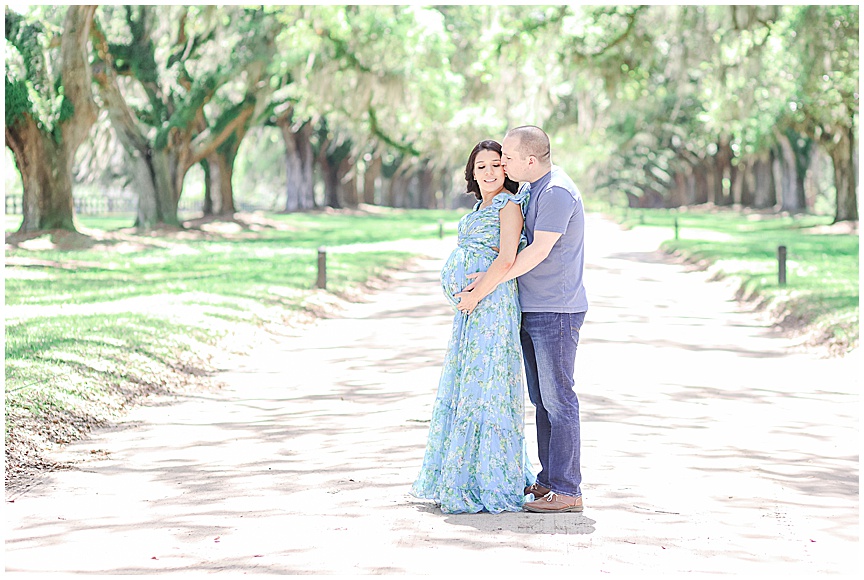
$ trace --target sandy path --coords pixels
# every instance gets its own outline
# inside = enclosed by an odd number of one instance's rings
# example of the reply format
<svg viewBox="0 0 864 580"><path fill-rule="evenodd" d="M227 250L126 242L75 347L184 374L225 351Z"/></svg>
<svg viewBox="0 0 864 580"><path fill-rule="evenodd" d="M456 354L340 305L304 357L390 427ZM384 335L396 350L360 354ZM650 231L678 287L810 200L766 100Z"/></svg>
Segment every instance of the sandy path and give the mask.
<svg viewBox="0 0 864 580"><path fill-rule="evenodd" d="M338 315L264 345L227 366L224 391L185 397L135 410L123 425L68 448L68 455L82 461L78 470L50 474L43 483L5 504L5 563L7 572L137 573L210 572L372 574L529 573L544 565L543 573L713 573L852 574L858 566L858 355L828 361L797 353L754 315L739 311L728 286L662 261L655 252L658 233L621 232L613 223L589 219L589 312L577 360L578 386L583 415L583 467L586 510L583 514L443 515L429 504L406 496L419 465L451 316L438 290L437 271L453 240L425 244L430 258L395 276L395 285ZM526 436L534 443L532 414Z"/></svg>

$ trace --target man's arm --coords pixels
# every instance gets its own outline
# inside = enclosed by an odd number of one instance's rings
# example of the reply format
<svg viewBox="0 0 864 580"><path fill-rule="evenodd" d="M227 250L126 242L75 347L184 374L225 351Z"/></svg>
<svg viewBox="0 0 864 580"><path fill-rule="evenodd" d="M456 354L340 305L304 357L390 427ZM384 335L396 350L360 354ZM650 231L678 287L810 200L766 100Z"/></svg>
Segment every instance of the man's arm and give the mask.
<svg viewBox="0 0 864 580"><path fill-rule="evenodd" d="M516 278L530 271L544 260L545 260L554 245L562 235L561 233L544 231L535 231L533 242L517 255L516 259L511 267L504 276L499 283Z"/></svg>
<svg viewBox="0 0 864 580"><path fill-rule="evenodd" d="M544 260L545 260L554 245L562 235L561 233L544 231L536 231L534 237L534 241L518 254L513 264L503 277L495 285L515 278L524 274L530 271ZM479 273L468 275L467 278L474 278L474 281L465 288L462 292L468 292L473 290L481 281L484 277L484 271Z"/></svg>

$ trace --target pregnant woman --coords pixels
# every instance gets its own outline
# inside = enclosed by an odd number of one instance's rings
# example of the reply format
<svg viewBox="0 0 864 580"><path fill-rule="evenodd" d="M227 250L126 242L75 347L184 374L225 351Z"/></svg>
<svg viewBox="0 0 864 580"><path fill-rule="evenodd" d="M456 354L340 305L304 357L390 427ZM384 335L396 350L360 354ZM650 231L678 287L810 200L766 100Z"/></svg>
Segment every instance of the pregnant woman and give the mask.
<svg viewBox="0 0 864 580"><path fill-rule="evenodd" d="M516 195L517 184L507 178L501 165L501 145L490 139L477 144L470 155L465 172L468 189L478 200L472 212L462 217L458 225L458 245L448 259L441 273L443 289L455 312L451 335L433 410L423 464L420 473L411 490L413 496L438 501L443 513L522 511L524 489L535 482L524 440L524 407L519 330L520 312L516 280L503 283L476 305L457 296L471 281L469 274L487 271L481 283L494 285L505 275L525 241L522 235L523 208L527 203L527 195Z"/></svg>

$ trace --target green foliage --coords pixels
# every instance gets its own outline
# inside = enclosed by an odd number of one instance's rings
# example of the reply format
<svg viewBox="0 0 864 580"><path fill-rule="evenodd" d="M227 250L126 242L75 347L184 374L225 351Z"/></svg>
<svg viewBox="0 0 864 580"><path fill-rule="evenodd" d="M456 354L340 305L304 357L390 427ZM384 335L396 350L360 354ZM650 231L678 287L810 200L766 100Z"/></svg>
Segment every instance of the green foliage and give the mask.
<svg viewBox="0 0 864 580"><path fill-rule="evenodd" d="M47 132L52 132L59 121L62 97L59 91L62 87L59 78L52 77L51 71L58 68L49 60L56 59L59 53L57 49L49 51L46 46L50 40L46 25L31 13L23 14L11 10L7 7L5 13L6 17L5 36L10 54L7 58L6 83L6 95L7 103L11 102L11 110L7 104L6 119L7 126L11 126L19 120L23 114L29 113L41 129Z"/></svg>
<svg viewBox="0 0 864 580"><path fill-rule="evenodd" d="M163 149L173 142L171 135L178 132L191 138L203 131L209 123L217 123L215 130L231 121L244 104L245 95L228 94L227 98L214 100L217 91L243 74L254 61L269 58L261 37L274 33L269 24L261 22L262 10L237 7L224 7L217 11L215 7L182 6L178 7L126 6L103 8L108 45L117 73L134 79L141 90L128 90L124 95L145 135L153 134L153 144L156 149ZM230 26L223 25L220 20L224 15L230 18Z"/></svg>
<svg viewBox="0 0 864 580"><path fill-rule="evenodd" d="M257 111L253 123L270 122L290 108L295 122L327 123L327 132L317 142L347 146L350 160L375 153L388 161L384 174L429 162L442 173L458 171L465 153L479 138L500 138L509 126L528 123L541 125L552 135L555 161L567 167L585 189L609 196L669 196L675 177L702 163L710 164L720 146L731 148L734 166L746 167L751 158L776 146L777 133L795 135L790 143L830 148L844 129L858 128L858 6L479 6L341 5L323 6L102 6L99 11L117 70L136 82L123 84L124 95L142 130L157 148L194 138L207 128L216 133L253 101ZM49 67L45 58L63 10L36 6L25 17L7 11L7 43L12 45L7 87L25 78L33 116L50 131L57 117L68 114L56 79L38 80ZM27 103L19 86L11 95L11 115L19 114Z"/></svg>
<svg viewBox="0 0 864 580"><path fill-rule="evenodd" d="M65 97L65 94L61 101L61 105L58 118L58 124L62 123L72 118L74 114L75 110L74 105L71 100Z"/></svg>
<svg viewBox="0 0 864 580"><path fill-rule="evenodd" d="M309 9L305 12L313 32L306 42L315 59L307 59L308 67L296 77L306 80L295 88L301 104L300 116L326 115L335 134L343 134L353 142L355 152L379 141L384 149L420 158L449 160L454 131L459 129L454 121L462 102L462 77L448 65L455 51L439 11L429 8L410 6L334 6Z"/></svg>
<svg viewBox="0 0 864 580"><path fill-rule="evenodd" d="M818 138L824 133L834 134L841 127L850 127L859 111L859 71L858 50L859 28L859 6L803 6L786 8L786 12L790 22L790 33L784 37L786 50L798 57L800 74L795 77L796 87L794 105L804 129Z"/></svg>
<svg viewBox="0 0 864 580"><path fill-rule="evenodd" d="M311 214L274 214L269 217L279 226L253 234L211 241L205 239L183 243L183 252L175 248L142 247L139 251L114 255L108 261L101 250L65 251L61 259L90 265L71 269L35 268L51 275L34 279L10 276L6 281L6 305L28 304L88 303L132 297L199 292L221 296L226 299L249 299L282 303L283 299L269 293L274 285L309 290L315 283L316 250L320 245L331 246L378 242L407 238L431 238L438 235L438 219L446 219L450 233L461 212L417 210L362 216ZM364 252L358 256L368 258L369 264L346 253L332 254L333 265L345 264L345 277L337 276L331 280L334 288L343 288L403 256L399 254ZM55 260L59 257L54 251L11 251L6 255L21 255L36 259ZM90 224L109 223L102 220L92 220Z"/></svg>
<svg viewBox="0 0 864 580"><path fill-rule="evenodd" d="M25 114L31 113L33 108L32 104L29 98L29 92L26 82L22 80L17 80L11 81L7 74L5 77L5 122L6 126L10 127L21 120Z"/></svg>
<svg viewBox="0 0 864 580"><path fill-rule="evenodd" d="M633 197L670 191L674 174L704 162L711 163L720 143L730 144L734 164L775 147L777 133L791 133L791 143L809 147L823 135L836 133L838 128L850 127L857 117L857 38L858 6L817 7L735 6L659 6L641 11L631 23L630 32L605 56L613 58L594 61L610 95L615 95L605 114L608 125L604 140L613 144L593 172L604 177L593 183L600 193L624 192ZM591 38L585 31L600 23L605 7L599 12L587 8L585 17L570 27L576 38ZM561 51L577 55L583 53L576 42L574 48ZM797 161L810 159L804 150Z"/></svg>

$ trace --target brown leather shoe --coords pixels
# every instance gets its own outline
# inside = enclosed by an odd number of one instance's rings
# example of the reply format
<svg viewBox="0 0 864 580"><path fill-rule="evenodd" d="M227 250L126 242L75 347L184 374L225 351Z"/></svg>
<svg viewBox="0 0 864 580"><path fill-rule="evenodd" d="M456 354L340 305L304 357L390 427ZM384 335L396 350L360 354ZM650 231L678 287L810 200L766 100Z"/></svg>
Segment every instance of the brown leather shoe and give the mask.
<svg viewBox="0 0 864 580"><path fill-rule="evenodd" d="M524 509L531 512L538 513L580 512L584 511L582 497L572 497L551 492L543 497L534 501L525 504Z"/></svg>
<svg viewBox="0 0 864 580"><path fill-rule="evenodd" d="M550 489L540 485L537 482L531 485L524 488L524 495L534 494L535 499L539 499L549 493Z"/></svg>

